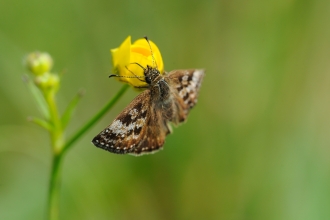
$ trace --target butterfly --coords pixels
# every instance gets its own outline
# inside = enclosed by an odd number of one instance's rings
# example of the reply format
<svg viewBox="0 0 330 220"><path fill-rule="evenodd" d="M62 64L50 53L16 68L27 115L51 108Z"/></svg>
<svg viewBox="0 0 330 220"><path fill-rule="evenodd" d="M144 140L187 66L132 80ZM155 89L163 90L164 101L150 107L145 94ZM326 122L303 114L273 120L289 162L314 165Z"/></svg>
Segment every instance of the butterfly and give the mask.
<svg viewBox="0 0 330 220"><path fill-rule="evenodd" d="M98 147L116 154L129 154L137 156L150 153L154 153L162 149L166 136L172 132L171 123L175 125L185 122L190 111L196 104L201 83L205 74L203 69L174 70L163 75L159 71L156 67L147 66L144 70L144 80L147 84L147 89L138 95L114 120L110 125L93 138L92 143Z"/></svg>

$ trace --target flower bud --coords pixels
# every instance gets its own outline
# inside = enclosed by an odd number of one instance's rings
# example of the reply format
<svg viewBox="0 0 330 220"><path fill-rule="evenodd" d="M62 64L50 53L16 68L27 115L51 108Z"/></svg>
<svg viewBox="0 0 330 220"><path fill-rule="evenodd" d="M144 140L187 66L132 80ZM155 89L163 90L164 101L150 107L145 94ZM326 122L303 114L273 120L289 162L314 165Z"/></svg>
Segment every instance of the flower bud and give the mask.
<svg viewBox="0 0 330 220"><path fill-rule="evenodd" d="M59 83L60 81L58 75L56 74L46 72L42 75L37 76L34 80L35 84L44 92L52 90L55 92L57 91L59 87Z"/></svg>
<svg viewBox="0 0 330 220"><path fill-rule="evenodd" d="M44 74L50 71L53 65L53 61L51 57L48 53L34 52L35 53L31 53L26 57L25 62L27 67L34 75L39 76Z"/></svg>

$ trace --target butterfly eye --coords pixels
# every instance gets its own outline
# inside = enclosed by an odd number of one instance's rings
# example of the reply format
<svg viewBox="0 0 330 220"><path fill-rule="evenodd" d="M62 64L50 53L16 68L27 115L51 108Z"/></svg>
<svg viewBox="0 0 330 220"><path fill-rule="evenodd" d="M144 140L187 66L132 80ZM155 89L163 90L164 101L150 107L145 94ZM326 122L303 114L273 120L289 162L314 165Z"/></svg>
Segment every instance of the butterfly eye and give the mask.
<svg viewBox="0 0 330 220"><path fill-rule="evenodd" d="M150 77L146 76L148 77L145 77L146 82L149 84L151 84L151 80Z"/></svg>

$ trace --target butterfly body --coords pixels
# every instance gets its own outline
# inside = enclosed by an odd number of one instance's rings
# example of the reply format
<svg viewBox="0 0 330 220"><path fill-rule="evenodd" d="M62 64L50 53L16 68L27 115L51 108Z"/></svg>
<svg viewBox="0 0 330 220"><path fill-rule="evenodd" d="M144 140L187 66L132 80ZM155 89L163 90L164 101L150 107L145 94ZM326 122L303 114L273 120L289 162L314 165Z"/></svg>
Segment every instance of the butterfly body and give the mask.
<svg viewBox="0 0 330 220"><path fill-rule="evenodd" d="M94 145L113 153L124 154L141 155L149 153L153 153L161 149L165 141L165 137L171 132L170 122L177 124L185 121L190 109L196 104L198 92L204 75L204 70L175 70L165 75L161 75L157 68L148 66L144 71L144 77L147 84L147 89L137 96L117 117L112 123L95 137L92 141Z"/></svg>

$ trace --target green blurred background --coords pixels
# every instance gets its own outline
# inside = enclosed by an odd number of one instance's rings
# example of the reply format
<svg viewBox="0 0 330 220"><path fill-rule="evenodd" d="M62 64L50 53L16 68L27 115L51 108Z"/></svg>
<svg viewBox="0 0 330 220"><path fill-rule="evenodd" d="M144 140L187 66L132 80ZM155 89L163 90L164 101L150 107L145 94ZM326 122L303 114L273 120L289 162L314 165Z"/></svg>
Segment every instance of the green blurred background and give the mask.
<svg viewBox="0 0 330 220"><path fill-rule="evenodd" d="M41 219L45 217L46 202L51 158L48 133L25 119L31 115L40 116L34 99L20 78L27 72L22 64L23 57L29 52L37 50L50 52L55 61L55 72L65 71L57 98L61 111L81 87L86 89L86 94L79 105L67 133L68 137L102 107L123 86L114 79L108 79L112 67L109 49L117 47L130 34L134 40L147 35L161 50L166 70L189 68L206 68L206 74L197 106L192 110L187 123L174 130L174 134L168 136L164 150L154 155L138 157L115 155L94 147L90 142L93 137L112 121L115 116L138 94L131 88L109 113L81 139L67 154L63 166L60 219L291 219L330 219L330 116L330 24L330 1L319 0L239 1L108 1L104 0L86 1L64 0L52 1L30 0L1 0L0 5L0 192L0 219Z"/></svg>

